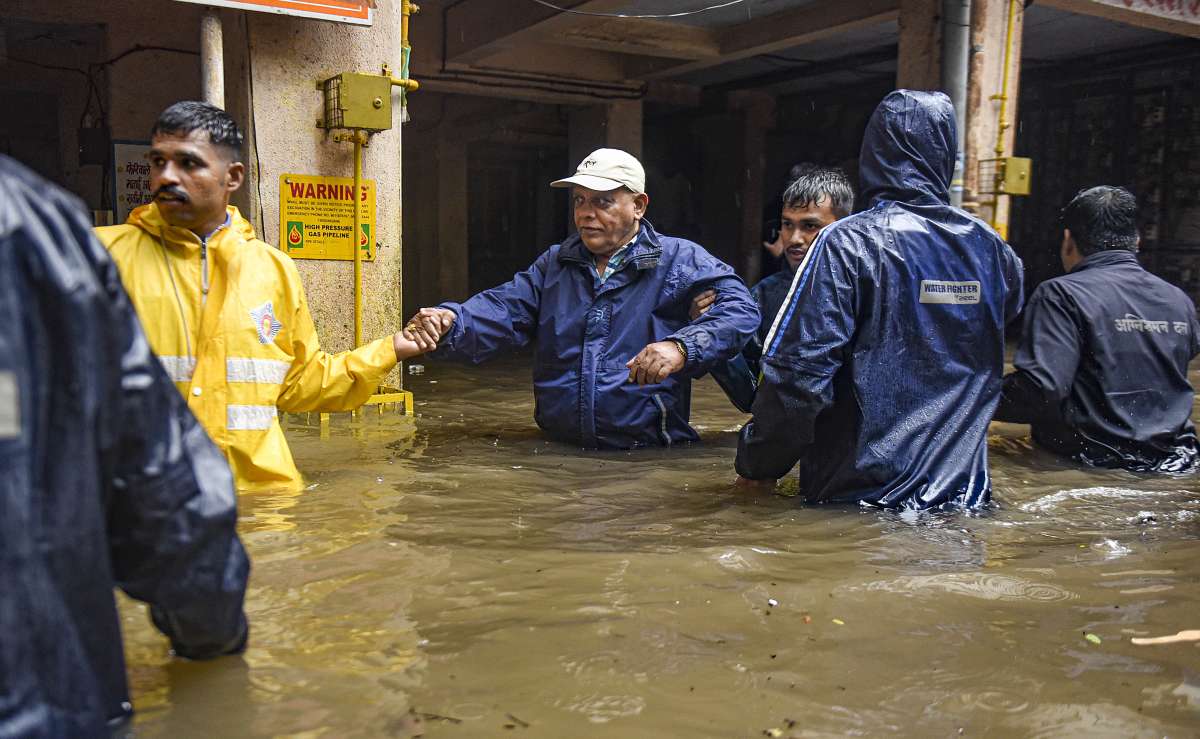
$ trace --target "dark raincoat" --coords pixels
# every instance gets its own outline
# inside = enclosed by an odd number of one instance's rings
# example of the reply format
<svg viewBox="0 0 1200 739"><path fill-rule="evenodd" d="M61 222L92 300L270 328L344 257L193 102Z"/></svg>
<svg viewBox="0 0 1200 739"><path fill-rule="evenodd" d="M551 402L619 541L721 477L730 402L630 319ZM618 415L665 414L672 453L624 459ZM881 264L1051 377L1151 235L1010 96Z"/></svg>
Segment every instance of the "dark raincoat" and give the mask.
<svg viewBox="0 0 1200 739"><path fill-rule="evenodd" d="M751 288L751 294L759 308L761 320L759 329L739 354L726 362L719 363L709 372L737 409L747 413L751 412L758 381L763 343L789 290L793 274L785 268L762 279Z"/></svg>
<svg viewBox="0 0 1200 739"><path fill-rule="evenodd" d="M737 353L759 326L759 313L743 282L728 266L691 241L659 235L644 219L638 237L620 268L601 285L594 272L593 259L577 234L546 251L527 269L507 283L478 294L463 303L442 303L458 317L434 355L482 362L509 349L537 341L533 373L536 423L551 437L589 448L622 448L690 442L699 438L689 424L691 380ZM686 367L659 384L642 386L629 382L626 363L651 342L677 338L687 349ZM710 310L690 323L688 313L693 295L713 287L718 297Z"/></svg>
<svg viewBox="0 0 1200 739"><path fill-rule="evenodd" d="M249 564L235 531L236 511L231 474L224 459L189 412L148 345L111 260L91 232L79 203L0 155L0 632L0 737L102 737L131 713L113 585L152 605L152 617L180 655L202 658L240 649L248 633L242 606Z"/></svg>
<svg viewBox="0 0 1200 739"><path fill-rule="evenodd" d="M752 479L780 478L799 460L801 489L812 502L863 502L888 507L927 508L945 505L977 506L990 499L985 434L1000 393L1006 322L1017 314L1022 304L1022 263L1000 237L982 221L947 204L956 142L953 106L944 94L901 90L888 95L875 111L865 134L860 160L863 200L870 208L824 228L800 268L778 324L766 343L752 421L742 430L737 460L738 473Z"/></svg>
<svg viewBox="0 0 1200 739"><path fill-rule="evenodd" d="M1194 392L1187 378L1188 362L1200 352L1200 331L1193 302L1183 291L1142 269L1135 254L1122 250L1105 250L1087 257L1066 275L1039 284L1026 310L1023 337L1014 362L1016 371L1005 378L996 420L1032 424L1033 441L1055 452L1092 465L1143 471L1183 472L1196 465L1198 443L1191 420Z"/></svg>

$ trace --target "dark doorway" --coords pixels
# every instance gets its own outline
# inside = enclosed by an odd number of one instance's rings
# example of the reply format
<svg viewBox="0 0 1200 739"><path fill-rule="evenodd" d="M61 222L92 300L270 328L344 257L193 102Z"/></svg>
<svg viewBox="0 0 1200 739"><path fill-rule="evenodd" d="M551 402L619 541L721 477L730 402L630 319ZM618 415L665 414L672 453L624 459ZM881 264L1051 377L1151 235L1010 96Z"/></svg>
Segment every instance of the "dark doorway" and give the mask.
<svg viewBox="0 0 1200 739"><path fill-rule="evenodd" d="M468 198L469 286L472 294L493 287L510 279L516 272L526 269L546 248L562 239L566 233L566 210L562 195L549 188L549 183L566 171L565 151L540 147L515 146L485 141L470 145L468 156Z"/></svg>

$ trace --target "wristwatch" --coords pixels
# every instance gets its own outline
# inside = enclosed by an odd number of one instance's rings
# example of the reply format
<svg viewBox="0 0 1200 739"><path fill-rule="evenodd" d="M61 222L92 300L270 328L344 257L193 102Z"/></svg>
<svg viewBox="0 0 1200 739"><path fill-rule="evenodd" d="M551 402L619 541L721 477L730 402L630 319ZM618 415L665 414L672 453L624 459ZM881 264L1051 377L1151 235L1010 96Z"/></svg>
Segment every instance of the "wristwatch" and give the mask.
<svg viewBox="0 0 1200 739"><path fill-rule="evenodd" d="M679 349L683 356L685 365L688 359L688 351L686 345L681 339L675 338L670 339Z"/></svg>

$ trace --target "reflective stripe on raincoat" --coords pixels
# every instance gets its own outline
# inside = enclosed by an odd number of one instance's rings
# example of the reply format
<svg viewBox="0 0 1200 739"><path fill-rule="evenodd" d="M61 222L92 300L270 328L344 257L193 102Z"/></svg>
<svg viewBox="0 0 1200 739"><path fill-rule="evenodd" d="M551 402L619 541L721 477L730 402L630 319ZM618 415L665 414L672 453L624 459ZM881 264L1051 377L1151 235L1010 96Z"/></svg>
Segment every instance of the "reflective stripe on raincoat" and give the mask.
<svg viewBox="0 0 1200 739"><path fill-rule="evenodd" d="M251 225L231 206L229 224L210 236L206 245L189 230L168 226L153 204L135 209L125 225L97 229L98 236L110 250L156 354L215 443L225 452L241 490L299 488L302 483L277 418L277 409L288 412L352 410L365 402L397 362L390 337L335 356L321 351L298 272L289 256L256 238Z"/></svg>
<svg viewBox="0 0 1200 739"><path fill-rule="evenodd" d="M1006 325L1021 308L1023 272L1020 260L987 223L947 204L956 148L954 109L945 94L901 90L888 95L873 114L862 145L860 180L869 209L825 227L806 256L766 343L752 421L743 429L737 460L739 474L754 479L780 478L799 460L801 487L810 501L865 502L887 507L924 508L946 505L977 506L990 499L985 433L999 397Z"/></svg>

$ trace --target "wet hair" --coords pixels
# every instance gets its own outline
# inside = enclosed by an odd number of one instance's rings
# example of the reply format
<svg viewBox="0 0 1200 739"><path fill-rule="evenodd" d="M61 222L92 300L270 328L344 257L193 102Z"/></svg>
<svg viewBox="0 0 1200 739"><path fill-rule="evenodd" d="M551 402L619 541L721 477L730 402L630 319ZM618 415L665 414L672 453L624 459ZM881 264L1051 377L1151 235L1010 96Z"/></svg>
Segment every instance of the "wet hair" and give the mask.
<svg viewBox="0 0 1200 739"><path fill-rule="evenodd" d="M840 219L851 214L854 202L854 194L853 189L844 171L835 167L822 167L810 164L800 164L793 167L789 175L789 183L782 196L782 207L787 208L794 208L818 203L825 198L829 198L831 212Z"/></svg>
<svg viewBox="0 0 1200 739"><path fill-rule="evenodd" d="M159 134L186 135L200 129L207 133L212 144L224 148L235 158L240 154L243 143L243 136L236 122L226 111L207 103L196 101L181 101L171 105L160 114L151 131L151 137Z"/></svg>
<svg viewBox="0 0 1200 739"><path fill-rule="evenodd" d="M1137 251L1138 233L1136 221L1137 203L1135 196L1124 188L1112 186L1098 186L1081 190L1061 211L1061 224L1069 230L1080 253L1086 256L1103 250L1120 250Z"/></svg>

